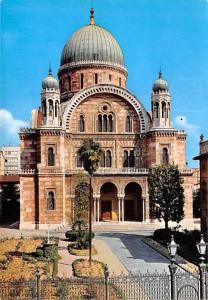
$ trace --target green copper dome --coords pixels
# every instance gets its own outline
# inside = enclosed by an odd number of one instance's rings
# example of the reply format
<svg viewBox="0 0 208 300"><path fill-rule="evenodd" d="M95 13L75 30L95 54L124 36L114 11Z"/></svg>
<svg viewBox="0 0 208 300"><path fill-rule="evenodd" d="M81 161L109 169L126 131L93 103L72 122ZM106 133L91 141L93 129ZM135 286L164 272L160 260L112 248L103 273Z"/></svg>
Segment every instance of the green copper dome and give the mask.
<svg viewBox="0 0 208 300"><path fill-rule="evenodd" d="M51 67L49 68L49 72L48 76L43 79L42 84L42 89L59 89L59 84L56 78L53 77Z"/></svg>
<svg viewBox="0 0 208 300"><path fill-rule="evenodd" d="M119 45L115 39L110 32L95 24L94 19L94 11L95 10L91 9L91 15L89 24L76 31L66 43L62 52L61 61L61 66L68 64L73 66L74 65L85 63L84 64L90 63L91 64L99 63L116 66L125 69L124 64L124 59L122 51Z"/></svg>
<svg viewBox="0 0 208 300"><path fill-rule="evenodd" d="M167 91L168 93L169 89L168 84L166 80L164 80L162 76L162 72L160 70L159 74L159 78L154 82L153 87L154 88L152 88L154 92L165 91Z"/></svg>

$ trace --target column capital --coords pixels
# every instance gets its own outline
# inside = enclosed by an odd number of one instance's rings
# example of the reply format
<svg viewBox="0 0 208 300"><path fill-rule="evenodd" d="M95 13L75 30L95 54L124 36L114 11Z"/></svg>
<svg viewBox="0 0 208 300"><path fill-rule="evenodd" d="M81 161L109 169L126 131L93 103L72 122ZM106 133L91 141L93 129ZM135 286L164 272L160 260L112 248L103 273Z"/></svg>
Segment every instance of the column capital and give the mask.
<svg viewBox="0 0 208 300"><path fill-rule="evenodd" d="M125 196L125 194L120 194L116 197L123 199Z"/></svg>

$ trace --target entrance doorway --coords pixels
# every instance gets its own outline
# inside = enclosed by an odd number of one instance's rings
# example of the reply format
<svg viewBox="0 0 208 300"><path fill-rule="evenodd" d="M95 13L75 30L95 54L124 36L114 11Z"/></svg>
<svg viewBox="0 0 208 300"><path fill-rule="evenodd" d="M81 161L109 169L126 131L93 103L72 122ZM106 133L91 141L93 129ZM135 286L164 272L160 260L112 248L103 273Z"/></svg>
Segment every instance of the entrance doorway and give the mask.
<svg viewBox="0 0 208 300"><path fill-rule="evenodd" d="M101 217L103 221L111 220L112 218L111 214L112 210L112 202L110 200L104 201L106 200L102 200L101 205Z"/></svg>
<svg viewBox="0 0 208 300"><path fill-rule="evenodd" d="M130 183L126 185L125 189L124 208L124 221L138 221L142 222L143 220L143 209L142 194L142 190L139 184L138 184L134 182L130 182Z"/></svg>
<svg viewBox="0 0 208 300"><path fill-rule="evenodd" d="M134 200L128 200L124 202L125 217L125 221L134 220Z"/></svg>
<svg viewBox="0 0 208 300"><path fill-rule="evenodd" d="M117 220L118 220L118 205L117 190L116 186L112 183L111 182L107 182L103 184L100 191L100 218L102 221Z"/></svg>

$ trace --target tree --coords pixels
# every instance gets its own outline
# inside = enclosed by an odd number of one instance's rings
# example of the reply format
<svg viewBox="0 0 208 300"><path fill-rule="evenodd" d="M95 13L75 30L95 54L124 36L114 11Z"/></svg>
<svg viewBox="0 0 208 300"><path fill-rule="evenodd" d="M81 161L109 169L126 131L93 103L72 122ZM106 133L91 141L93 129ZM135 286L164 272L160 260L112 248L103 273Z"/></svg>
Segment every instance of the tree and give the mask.
<svg viewBox="0 0 208 300"><path fill-rule="evenodd" d="M200 199L200 189L196 189L198 190L194 190L192 194L193 202L193 214L194 218L200 218L201 214Z"/></svg>
<svg viewBox="0 0 208 300"><path fill-rule="evenodd" d="M87 139L83 141L83 145L81 147L78 152L83 163L84 168L88 173L90 177L90 183L89 204L89 233L90 237L89 242L89 259L90 265L91 267L92 253L92 203L92 177L98 168L100 159L103 152L100 147L99 143L97 143L91 139Z"/></svg>
<svg viewBox="0 0 208 300"><path fill-rule="evenodd" d="M82 173L78 173L80 174L75 175L73 179L74 179L75 198L74 203L74 223L79 222L87 224L89 217L89 191L89 183L88 179L86 175Z"/></svg>
<svg viewBox="0 0 208 300"><path fill-rule="evenodd" d="M148 179L149 191L150 206L150 210L152 218L160 220L163 219L165 223L165 228L168 229L168 221L174 221L178 223L183 219L184 215L184 209L183 211L184 203L184 190L182 185L183 183L183 179L177 166L173 164L166 165L158 165L151 168Z"/></svg>

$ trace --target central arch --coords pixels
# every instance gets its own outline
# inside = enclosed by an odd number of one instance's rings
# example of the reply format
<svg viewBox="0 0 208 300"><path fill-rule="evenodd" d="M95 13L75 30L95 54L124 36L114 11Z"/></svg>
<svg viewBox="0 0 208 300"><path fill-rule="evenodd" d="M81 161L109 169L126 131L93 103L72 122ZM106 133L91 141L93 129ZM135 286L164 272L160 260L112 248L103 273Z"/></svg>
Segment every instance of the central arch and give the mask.
<svg viewBox="0 0 208 300"><path fill-rule="evenodd" d="M117 209L118 211L118 205L117 188L114 184L110 182L105 182L101 187L100 192L101 212L101 221L107 221L114 220L118 220Z"/></svg>
<svg viewBox="0 0 208 300"><path fill-rule="evenodd" d="M138 221L142 222L143 220L143 206L142 193L142 189L140 185L134 182L131 182L126 185L125 189L124 208L124 221Z"/></svg>
<svg viewBox="0 0 208 300"><path fill-rule="evenodd" d="M87 98L92 95L104 93L107 93L117 95L123 98L132 105L136 112L140 121L140 125L141 131L142 133L147 131L148 129L148 125L147 114L144 107L141 103L135 96L125 89L117 86L104 84L98 84L100 85L93 86L89 88L82 90L74 95L71 99L67 104L65 108L65 110L63 114L63 126L66 131L69 131L69 127L70 121L72 114L75 109L81 102Z"/></svg>

